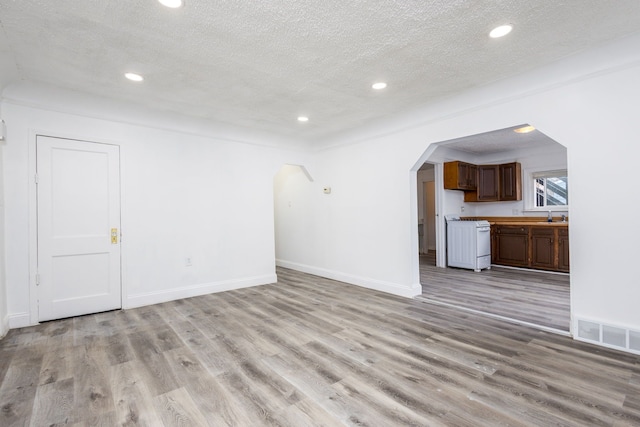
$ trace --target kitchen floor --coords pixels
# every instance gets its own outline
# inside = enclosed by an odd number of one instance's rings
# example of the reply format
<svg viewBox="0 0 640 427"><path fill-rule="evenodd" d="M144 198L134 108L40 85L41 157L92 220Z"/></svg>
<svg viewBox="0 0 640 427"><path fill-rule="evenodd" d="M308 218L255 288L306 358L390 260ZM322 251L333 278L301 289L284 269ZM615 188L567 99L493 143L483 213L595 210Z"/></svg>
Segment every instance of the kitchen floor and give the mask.
<svg viewBox="0 0 640 427"><path fill-rule="evenodd" d="M456 268L436 268L435 251L420 256L420 275L423 292L421 298L436 302L485 313L520 323L532 325L565 333L569 331L570 319L569 275L530 270L514 269L492 266L490 270L475 271Z"/></svg>

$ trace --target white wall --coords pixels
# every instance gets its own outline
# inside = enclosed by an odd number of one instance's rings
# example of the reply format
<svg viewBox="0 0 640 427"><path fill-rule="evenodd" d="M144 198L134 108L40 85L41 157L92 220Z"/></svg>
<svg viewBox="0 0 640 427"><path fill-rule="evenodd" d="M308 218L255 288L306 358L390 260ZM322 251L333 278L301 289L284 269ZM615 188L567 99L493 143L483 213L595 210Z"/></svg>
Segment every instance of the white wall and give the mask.
<svg viewBox="0 0 640 427"><path fill-rule="evenodd" d="M3 151L4 149L2 141L0 141L0 338L6 334L9 328L9 320L7 306L7 295L5 275L5 228L4 213L5 209L4 204L4 167L2 167Z"/></svg>
<svg viewBox="0 0 640 427"><path fill-rule="evenodd" d="M567 147L571 190L570 214L572 315L627 327L640 329L640 289L636 282L635 261L640 233L640 221L624 221L624 232L614 232L604 212L630 205L635 197L636 160L633 154L637 141L637 114L640 95L640 37L636 36L575 56L522 76L502 81L426 107L419 111L393 118L326 143L316 156L316 176L319 183L332 185L334 193L328 198L316 193L311 196L317 207L312 222L323 229L310 244L321 248L296 262L309 271L404 295L419 294L417 255L417 181L415 171L428 156L425 152L431 143L528 123ZM463 199L459 199L439 201L453 206Z"/></svg>
<svg viewBox="0 0 640 427"><path fill-rule="evenodd" d="M360 146L350 145L338 150L326 150L316 153L312 173L314 180L313 184L303 185L302 178L297 178L298 184L287 187L290 193L287 197L292 200L304 200L308 208L303 211L304 218L292 219L288 216L288 224L310 223L314 229L311 233L299 233L294 230L299 226L291 226L291 232L279 234L279 242L278 264L284 266L371 288L406 296L416 295L421 287L418 280L412 278L410 253L418 257L417 227L409 224L409 215L403 216L411 202L410 190L415 191L416 176L410 177L408 173L409 157L396 147L377 144L373 142L363 151ZM328 186L332 189L331 194L324 194L321 189ZM314 248L310 251L296 250L303 246ZM414 200L414 215L417 215L417 205ZM413 190L409 186L409 179L413 179ZM413 236L416 243L409 244Z"/></svg>
<svg viewBox="0 0 640 427"><path fill-rule="evenodd" d="M276 147L281 141L264 136L264 146L255 141L257 135L246 133L246 143L238 142L244 135L235 134L230 142L229 132L186 119L174 118L180 130L171 130L164 116L159 116L154 124L153 114L141 113L136 116L122 116L122 121L115 120L119 112L90 98L75 97L71 93L72 104L50 94L38 100L38 94L18 88L5 93L2 109L8 133L3 162L6 183L6 267L8 309L11 327L25 326L37 321L33 276L37 268L35 253L35 186L32 179L35 168L35 134L40 134L116 144L121 146L122 255L123 307L130 307L234 288L275 282L273 177L283 163L301 161L301 152ZM51 109L33 107L36 101L56 105ZM185 266L185 257L191 257L194 266Z"/></svg>

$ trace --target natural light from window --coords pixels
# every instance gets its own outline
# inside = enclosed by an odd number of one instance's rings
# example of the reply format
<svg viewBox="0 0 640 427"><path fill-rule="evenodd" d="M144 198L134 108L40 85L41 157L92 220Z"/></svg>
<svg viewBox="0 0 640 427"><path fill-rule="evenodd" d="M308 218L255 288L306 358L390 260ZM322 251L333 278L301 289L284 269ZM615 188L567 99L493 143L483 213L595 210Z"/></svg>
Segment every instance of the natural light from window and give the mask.
<svg viewBox="0 0 640 427"><path fill-rule="evenodd" d="M567 171L551 171L547 172L540 172L533 174L533 180L535 199L535 207L539 208L554 207L564 207L568 206L568 182Z"/></svg>

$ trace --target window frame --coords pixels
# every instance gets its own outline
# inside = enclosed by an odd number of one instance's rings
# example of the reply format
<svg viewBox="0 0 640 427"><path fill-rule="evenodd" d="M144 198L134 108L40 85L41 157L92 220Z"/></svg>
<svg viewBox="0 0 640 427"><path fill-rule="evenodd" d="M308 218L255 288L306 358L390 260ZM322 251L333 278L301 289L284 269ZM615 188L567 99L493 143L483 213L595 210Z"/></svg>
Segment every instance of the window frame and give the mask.
<svg viewBox="0 0 640 427"><path fill-rule="evenodd" d="M536 200L535 179L562 176L570 177L567 169L545 169L541 168L534 170L528 170L525 175L526 179L526 184L523 185L523 194L525 202L524 210L532 212L546 212L550 210L554 212L564 212L569 210L569 204L565 205L560 205L544 206L542 207L536 206ZM567 188L567 194L569 194L569 190Z"/></svg>

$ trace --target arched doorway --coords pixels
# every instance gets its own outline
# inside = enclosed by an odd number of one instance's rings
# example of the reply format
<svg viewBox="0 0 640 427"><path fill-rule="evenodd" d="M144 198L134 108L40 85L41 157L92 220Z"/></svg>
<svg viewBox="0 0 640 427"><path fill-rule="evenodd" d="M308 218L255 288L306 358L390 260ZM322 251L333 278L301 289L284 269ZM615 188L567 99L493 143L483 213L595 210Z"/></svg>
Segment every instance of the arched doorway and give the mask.
<svg viewBox="0 0 640 427"><path fill-rule="evenodd" d="M478 272L447 267L446 254L446 228L445 215L455 215L465 219L490 219L494 225L502 220L527 221L539 224L546 219L548 208L552 209L557 217L569 215L568 206L536 206L535 179L548 173L565 173L568 177L566 148L537 130L526 134L518 134L513 131L524 126L520 125L508 128L431 144L425 151L414 167L418 181L416 187L419 193L424 192L428 181L435 187L435 223L432 227L436 234L436 253L424 252L424 234L419 265L423 293L421 297L439 303L456 306L466 310L475 311L559 333L568 334L570 329L570 275L536 268L514 268L499 262L489 271ZM477 202L466 202L463 191L445 190L442 181L442 165L446 162L456 160L480 165L519 162L522 166L522 200L515 201ZM420 204L426 202L426 194L415 194L418 201L418 227L424 230L430 225L426 213L426 203L420 211ZM533 241L527 249L530 257L537 242Z"/></svg>
<svg viewBox="0 0 640 427"><path fill-rule="evenodd" d="M309 222L313 216L309 213L313 207L313 194L314 182L307 169L301 165L284 164L279 170L274 177L274 226L275 260L276 266L299 268L297 264L310 251L313 240L312 234L315 228Z"/></svg>

